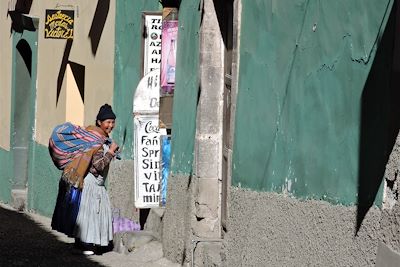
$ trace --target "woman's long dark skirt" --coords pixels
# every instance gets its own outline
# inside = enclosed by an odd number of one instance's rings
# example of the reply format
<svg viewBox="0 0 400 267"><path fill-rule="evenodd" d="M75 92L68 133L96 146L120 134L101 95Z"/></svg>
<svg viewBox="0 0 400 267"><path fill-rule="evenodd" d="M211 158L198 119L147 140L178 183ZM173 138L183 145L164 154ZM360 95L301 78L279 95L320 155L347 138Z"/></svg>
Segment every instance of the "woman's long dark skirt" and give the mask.
<svg viewBox="0 0 400 267"><path fill-rule="evenodd" d="M79 209L81 194L80 190L72 186L61 178L59 184L59 189L56 203L54 211L52 218L52 224L51 222L52 229L63 233L70 237L74 237L74 229Z"/></svg>

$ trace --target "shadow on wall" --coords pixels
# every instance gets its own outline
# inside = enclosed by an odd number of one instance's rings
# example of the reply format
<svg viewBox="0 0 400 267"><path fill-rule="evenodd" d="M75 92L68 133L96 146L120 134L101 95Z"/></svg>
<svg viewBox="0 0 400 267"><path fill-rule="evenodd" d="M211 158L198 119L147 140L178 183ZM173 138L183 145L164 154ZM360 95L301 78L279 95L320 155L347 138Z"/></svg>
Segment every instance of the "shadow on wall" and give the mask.
<svg viewBox="0 0 400 267"><path fill-rule="evenodd" d="M77 63L76 62L68 61L68 65L69 64L73 74L75 80L83 103L84 103L85 97L84 99L85 89L85 66Z"/></svg>
<svg viewBox="0 0 400 267"><path fill-rule="evenodd" d="M88 37L90 38L92 51L93 55L95 56L97 52L98 46L99 45L102 34L109 11L110 5L110 0L98 0L94 16L92 22Z"/></svg>
<svg viewBox="0 0 400 267"><path fill-rule="evenodd" d="M174 7L179 9L181 2L181 0L159 0L159 1L163 7Z"/></svg>
<svg viewBox="0 0 400 267"><path fill-rule="evenodd" d="M57 83L57 91L56 106L57 106L61 90L64 77L68 62L68 60L72 46L73 42L73 39L69 39L66 41L66 45L64 50L63 57L61 62L60 69L58 74Z"/></svg>
<svg viewBox="0 0 400 267"><path fill-rule="evenodd" d="M22 33L26 25L24 25L25 21L24 22L22 14L29 14L32 4L32 0L18 0L15 4L15 9L12 11L8 11L8 14L11 18L12 22L10 32L15 31L21 33Z"/></svg>
<svg viewBox="0 0 400 267"><path fill-rule="evenodd" d="M61 91L64 78L66 71L67 66L69 63L69 67L70 66L80 94L83 103L84 103L85 87L84 88L85 82L84 84L85 78L85 66L72 61L69 61L69 57L70 53L73 43L73 39L67 39L66 44L63 55L57 80L57 90L56 107L58 104L58 102Z"/></svg>
<svg viewBox="0 0 400 267"><path fill-rule="evenodd" d="M55 236L41 227L41 226L22 213L0 208L0 238L0 266L84 266L93 267L102 265L89 259L83 255L75 255L71 253L72 244L68 244L57 240Z"/></svg>
<svg viewBox="0 0 400 267"><path fill-rule="evenodd" d="M378 40L378 49L362 94L361 113L361 124L359 156L358 189L357 223L355 231L356 236L370 207L373 205L376 198L380 198L377 194L381 185L387 163L398 133L400 126L400 105L397 103L400 98L400 86L399 79L395 77L393 70L394 50L394 43L396 19L396 12L397 8L395 3L393 7L384 32L380 40Z"/></svg>
<svg viewBox="0 0 400 267"><path fill-rule="evenodd" d="M25 64L30 76L31 76L32 66L32 52L31 48L26 40L22 39L23 40L20 40L16 46L16 47L22 58Z"/></svg>
<svg viewBox="0 0 400 267"><path fill-rule="evenodd" d="M231 38L233 31L233 0L228 0L222 1L214 0L214 4L220 29L224 44L226 49L230 51L232 50L232 40L231 40L227 38Z"/></svg>

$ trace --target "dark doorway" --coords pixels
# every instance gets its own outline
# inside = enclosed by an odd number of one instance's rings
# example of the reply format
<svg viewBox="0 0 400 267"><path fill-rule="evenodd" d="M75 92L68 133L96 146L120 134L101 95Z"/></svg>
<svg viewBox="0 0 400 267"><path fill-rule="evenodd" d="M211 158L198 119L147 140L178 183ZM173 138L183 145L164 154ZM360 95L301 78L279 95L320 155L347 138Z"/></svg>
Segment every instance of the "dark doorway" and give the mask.
<svg viewBox="0 0 400 267"><path fill-rule="evenodd" d="M231 103L232 93L232 61L233 39L233 28L234 6L234 0L220 1L215 0L214 2L222 38L224 43L224 92L223 115L223 140L222 163L222 185L221 216L221 224L226 230L226 222L228 215L228 196L230 184L231 168L232 143L231 118L231 112L232 108Z"/></svg>

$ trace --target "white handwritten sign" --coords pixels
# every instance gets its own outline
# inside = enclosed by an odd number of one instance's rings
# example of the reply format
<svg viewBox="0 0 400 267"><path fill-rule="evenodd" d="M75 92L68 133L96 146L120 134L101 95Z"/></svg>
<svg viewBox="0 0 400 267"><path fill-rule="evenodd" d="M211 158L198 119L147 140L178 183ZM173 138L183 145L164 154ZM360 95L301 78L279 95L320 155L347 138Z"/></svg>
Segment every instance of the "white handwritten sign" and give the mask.
<svg viewBox="0 0 400 267"><path fill-rule="evenodd" d="M143 208L158 207L160 199L160 141L159 118L159 102L160 80L160 73L159 69L155 69L146 74L139 83L136 89L133 102L134 142L134 165L135 205L138 208Z"/></svg>
<svg viewBox="0 0 400 267"><path fill-rule="evenodd" d="M136 89L134 97L133 108L133 113L157 113L158 115L159 109L159 104L160 82L160 69L155 69L144 76L140 81Z"/></svg>
<svg viewBox="0 0 400 267"><path fill-rule="evenodd" d="M143 47L144 51L143 56L143 75L145 75L149 72L155 69L159 69L161 62L161 42L162 22L162 18L161 14L144 14L144 19L145 33Z"/></svg>
<svg viewBox="0 0 400 267"><path fill-rule="evenodd" d="M160 200L160 134L158 122L158 115L141 115L137 114L134 118L135 146L136 155L135 158L135 206L138 208L143 208L158 207Z"/></svg>

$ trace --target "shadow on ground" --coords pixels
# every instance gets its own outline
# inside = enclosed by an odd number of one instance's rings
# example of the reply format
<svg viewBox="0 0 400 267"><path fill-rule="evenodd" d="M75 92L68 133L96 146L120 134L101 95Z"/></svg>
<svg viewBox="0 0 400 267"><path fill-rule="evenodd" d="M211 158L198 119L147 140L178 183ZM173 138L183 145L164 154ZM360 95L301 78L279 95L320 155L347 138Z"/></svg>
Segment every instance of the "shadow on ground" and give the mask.
<svg viewBox="0 0 400 267"><path fill-rule="evenodd" d="M51 233L32 220L24 214L11 210L5 209L0 207L0 266L69 266L73 267L80 266L104 266L83 255L72 253L72 244L65 243L59 240Z"/></svg>

